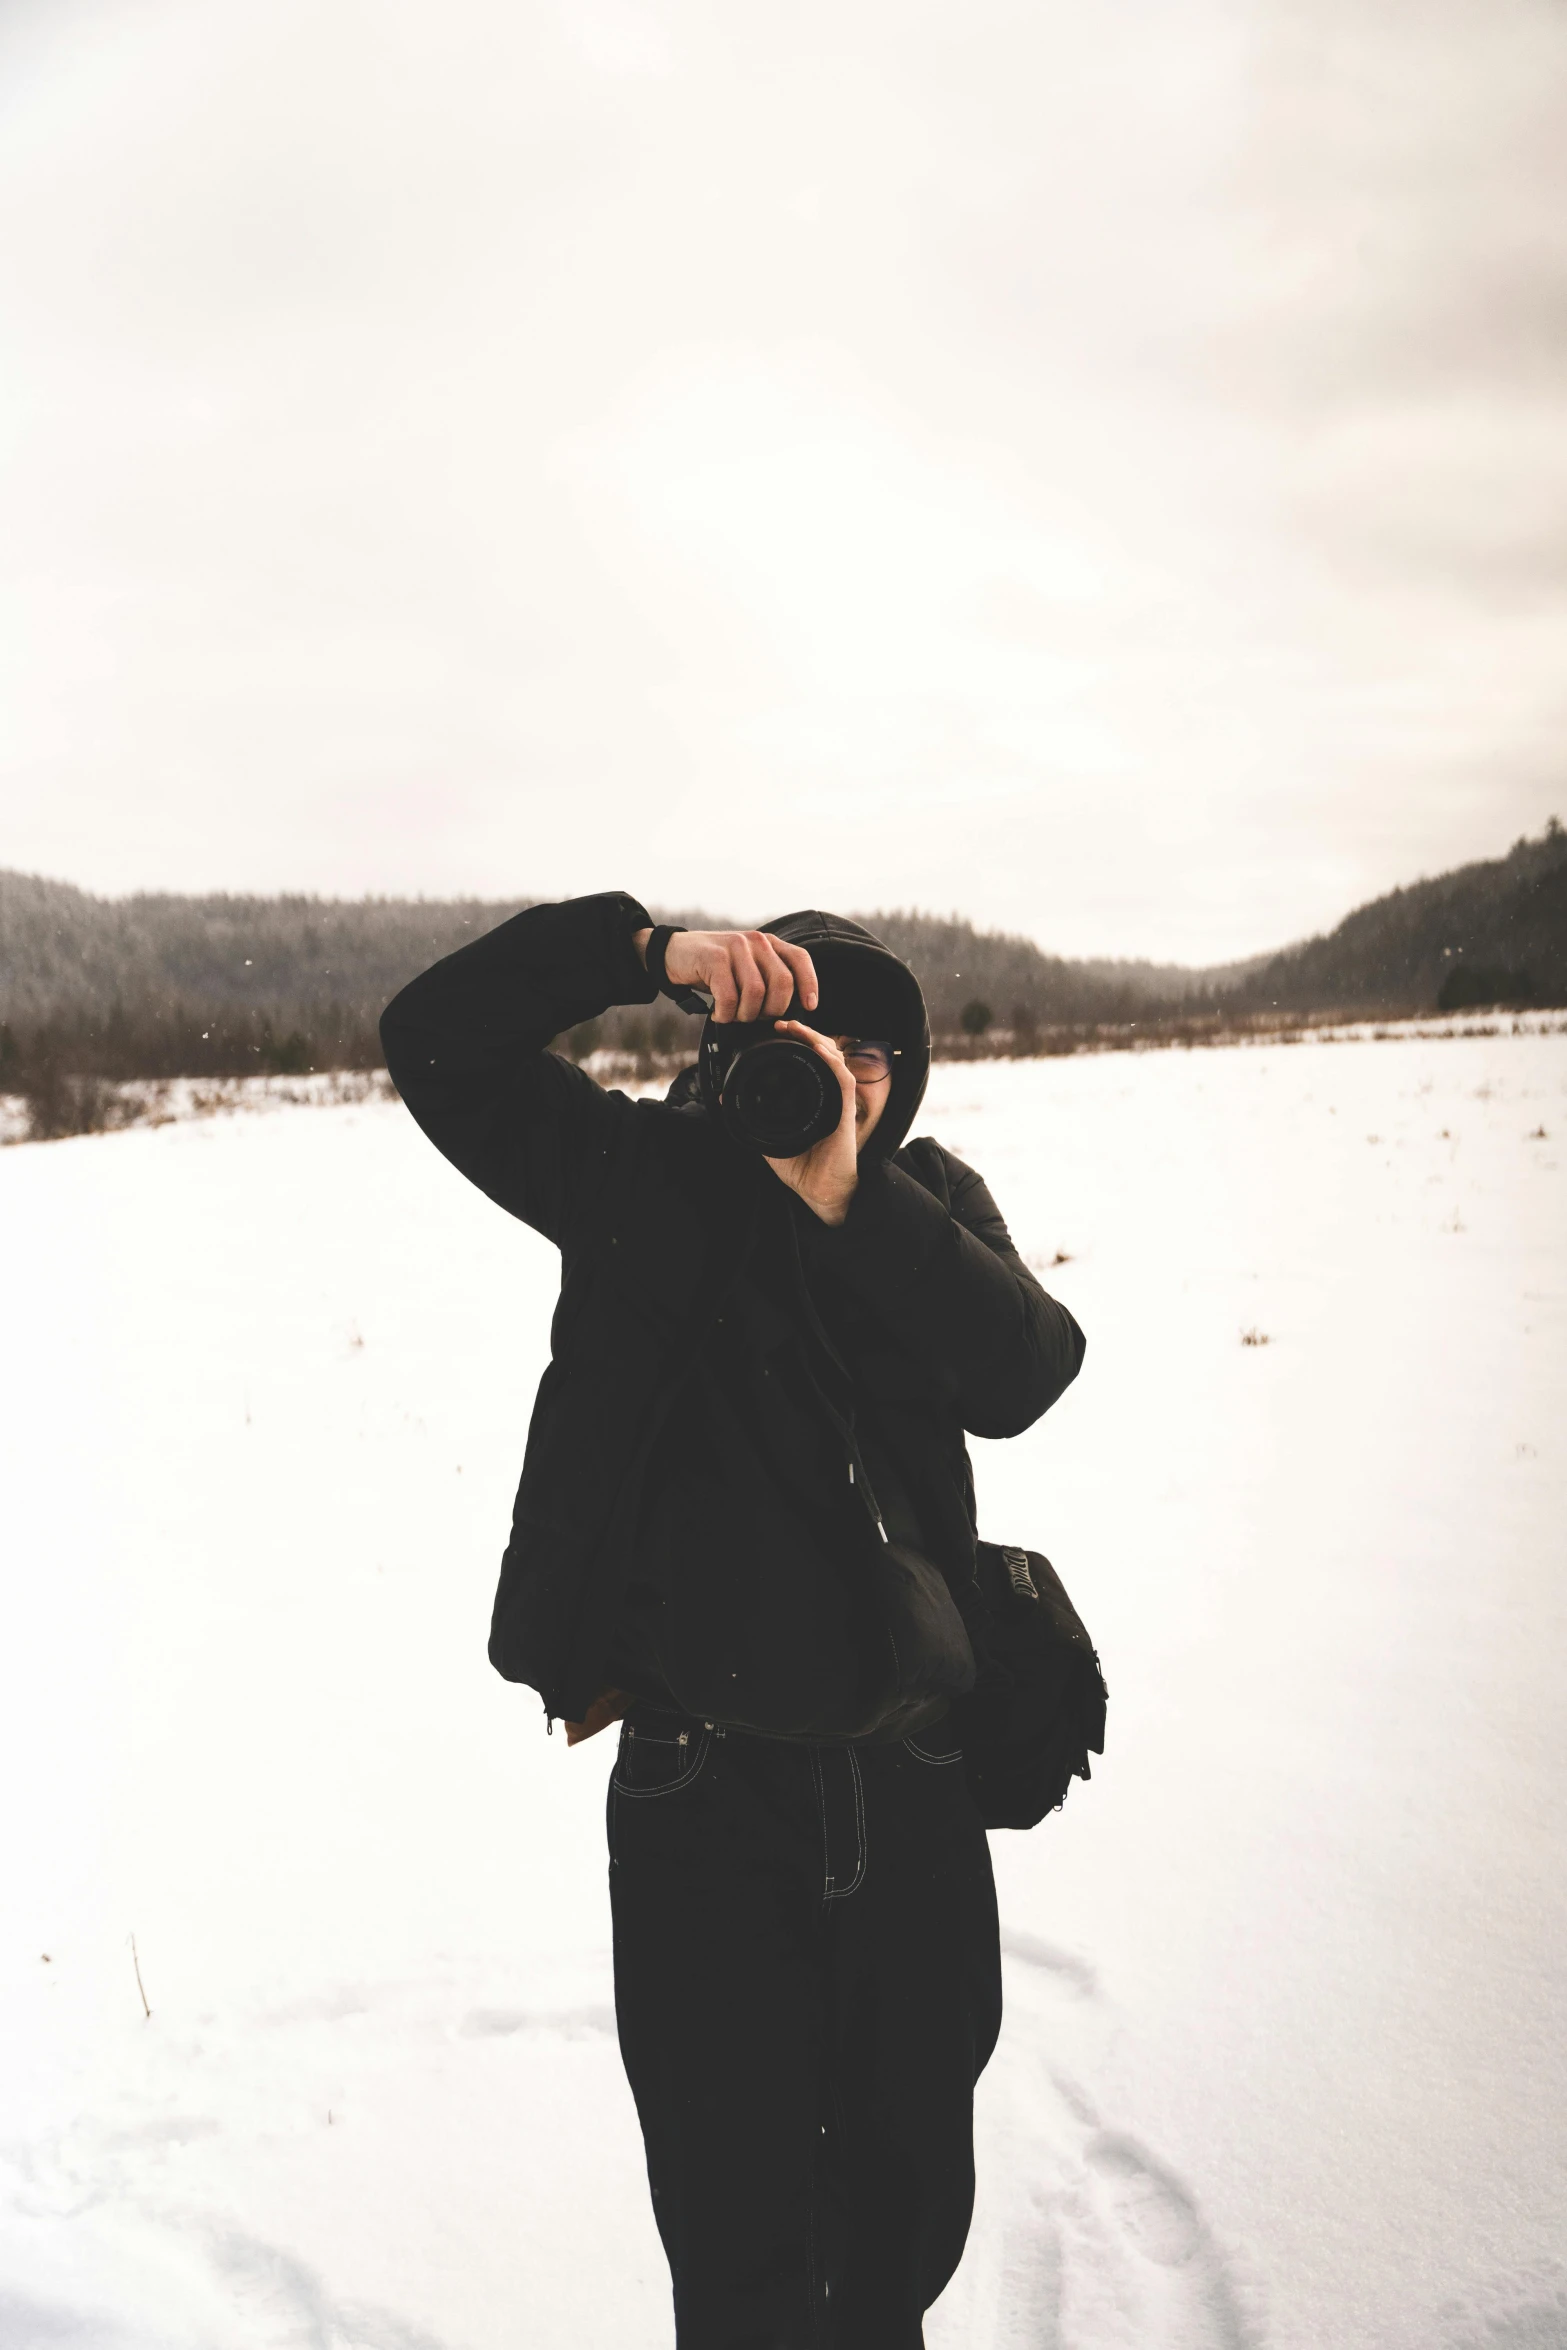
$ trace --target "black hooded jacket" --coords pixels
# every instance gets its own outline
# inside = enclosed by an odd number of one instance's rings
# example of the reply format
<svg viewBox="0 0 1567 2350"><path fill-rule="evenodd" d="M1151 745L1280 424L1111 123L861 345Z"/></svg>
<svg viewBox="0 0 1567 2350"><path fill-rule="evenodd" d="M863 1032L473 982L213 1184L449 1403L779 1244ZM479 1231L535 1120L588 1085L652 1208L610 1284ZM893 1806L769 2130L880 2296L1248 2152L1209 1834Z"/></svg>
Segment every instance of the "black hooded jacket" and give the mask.
<svg viewBox="0 0 1567 2350"><path fill-rule="evenodd" d="M706 1112L694 1087L678 1080L667 1101L631 1100L547 1049L552 1037L616 1004L652 1002L657 992L631 942L652 917L629 895L613 893L528 909L429 969L394 998L380 1025L388 1066L404 1102L439 1149L490 1197L561 1248L562 1282L496 1599L489 1654L500 1673L538 1689L551 1713L578 1720L610 1678L711 1704L710 1685L734 1643L805 1675L833 1640L827 1588L853 1512L836 1420L850 1417L894 1538L911 1541L940 1567L972 1631L983 1612L974 1573L973 1491L963 1432L1005 1437L1029 1426L1077 1375L1085 1344L1075 1321L1028 1273L980 1176L931 1140L903 1144L929 1073L929 1028L914 975L860 926L811 912L770 926L814 955L823 989L818 1026L852 1001L856 1032L889 1034L902 1046L887 1107L865 1147L847 1220L828 1228ZM686 1654L708 1622L718 1625L712 1654ZM828 1563L801 1585L801 1560Z"/></svg>

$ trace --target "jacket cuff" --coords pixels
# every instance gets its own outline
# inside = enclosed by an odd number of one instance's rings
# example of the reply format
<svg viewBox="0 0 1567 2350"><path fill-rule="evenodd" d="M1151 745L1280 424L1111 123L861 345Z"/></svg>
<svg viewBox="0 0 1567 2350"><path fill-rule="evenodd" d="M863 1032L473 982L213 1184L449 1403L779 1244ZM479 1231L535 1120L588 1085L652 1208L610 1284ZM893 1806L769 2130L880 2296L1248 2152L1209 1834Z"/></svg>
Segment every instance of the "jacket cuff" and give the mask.
<svg viewBox="0 0 1567 2350"><path fill-rule="evenodd" d="M638 901L625 892L607 892L596 901L604 911L607 976L611 978L615 991L610 1001L617 1004L652 1004L661 992L646 971L631 941L637 930L654 927L653 915Z"/></svg>
<svg viewBox="0 0 1567 2350"><path fill-rule="evenodd" d="M835 1228L809 1217L809 1253L831 1269L835 1277L871 1302L898 1304L923 1274L930 1259L951 1230L950 1212L918 1181L894 1165L876 1163L861 1172L844 1222Z"/></svg>

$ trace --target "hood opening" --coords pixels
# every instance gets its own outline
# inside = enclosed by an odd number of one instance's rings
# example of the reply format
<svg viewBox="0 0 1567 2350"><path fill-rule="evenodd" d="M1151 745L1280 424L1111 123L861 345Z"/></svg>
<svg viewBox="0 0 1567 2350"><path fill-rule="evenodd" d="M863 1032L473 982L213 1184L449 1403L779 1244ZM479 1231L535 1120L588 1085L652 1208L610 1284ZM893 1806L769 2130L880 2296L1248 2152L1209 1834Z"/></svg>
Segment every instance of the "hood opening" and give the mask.
<svg viewBox="0 0 1567 2350"><path fill-rule="evenodd" d="M808 909L761 925L767 932L809 951L817 972L821 1001L809 1015L792 1005L790 1015L823 1033L885 1038L898 1048L887 1106L861 1153L862 1164L888 1158L904 1143L927 1086L930 1062L930 1033L923 993L911 969L866 927L839 916ZM687 1105L698 1096L696 1068L679 1073L665 1098Z"/></svg>

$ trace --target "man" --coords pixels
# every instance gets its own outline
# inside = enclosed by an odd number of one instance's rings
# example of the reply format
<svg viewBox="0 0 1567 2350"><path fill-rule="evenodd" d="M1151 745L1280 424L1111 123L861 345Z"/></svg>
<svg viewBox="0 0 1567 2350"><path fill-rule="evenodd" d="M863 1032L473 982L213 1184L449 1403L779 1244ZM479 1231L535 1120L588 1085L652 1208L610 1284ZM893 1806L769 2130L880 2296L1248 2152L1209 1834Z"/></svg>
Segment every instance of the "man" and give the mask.
<svg viewBox="0 0 1567 2350"><path fill-rule="evenodd" d="M981 1178L934 1142L904 1143L929 1073L929 1025L915 976L863 927L813 912L749 932L658 931L635 899L609 894L529 909L430 969L397 996L381 1023L388 1064L404 1101L437 1146L492 1198L560 1246L562 1286L497 1597L489 1653L501 1673L532 1685L573 1740L625 1715L608 1803L617 2018L672 2278L679 2350L917 2350L925 2311L957 2268L973 2207L972 2091L1000 2029L999 1943L988 1847L966 1785L949 1697L984 1666L985 1612L975 1575L975 1502L963 1432L1010 1436L1048 1409L1079 1369L1083 1335L1022 1264ZM749 1150L690 1071L661 1103L605 1091L547 1045L615 1003L651 1003L661 988L708 992L713 1023L764 1022L821 1058L842 1105L826 1138L789 1159ZM926 1673L890 1578L899 1561L924 1577L951 1623L944 1670ZM903 1678L886 1698L886 1656Z"/></svg>

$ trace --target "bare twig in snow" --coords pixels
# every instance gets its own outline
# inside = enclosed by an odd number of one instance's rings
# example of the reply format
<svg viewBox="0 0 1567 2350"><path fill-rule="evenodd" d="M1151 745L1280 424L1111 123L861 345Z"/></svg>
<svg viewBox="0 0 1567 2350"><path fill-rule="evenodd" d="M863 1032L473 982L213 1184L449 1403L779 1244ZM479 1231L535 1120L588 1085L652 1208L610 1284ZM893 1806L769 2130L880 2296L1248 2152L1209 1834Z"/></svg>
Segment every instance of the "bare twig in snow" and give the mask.
<svg viewBox="0 0 1567 2350"><path fill-rule="evenodd" d="M135 1935L132 1933L129 1938L137 1984L144 2009L144 2017L149 2021L151 2012L140 1972Z"/></svg>

